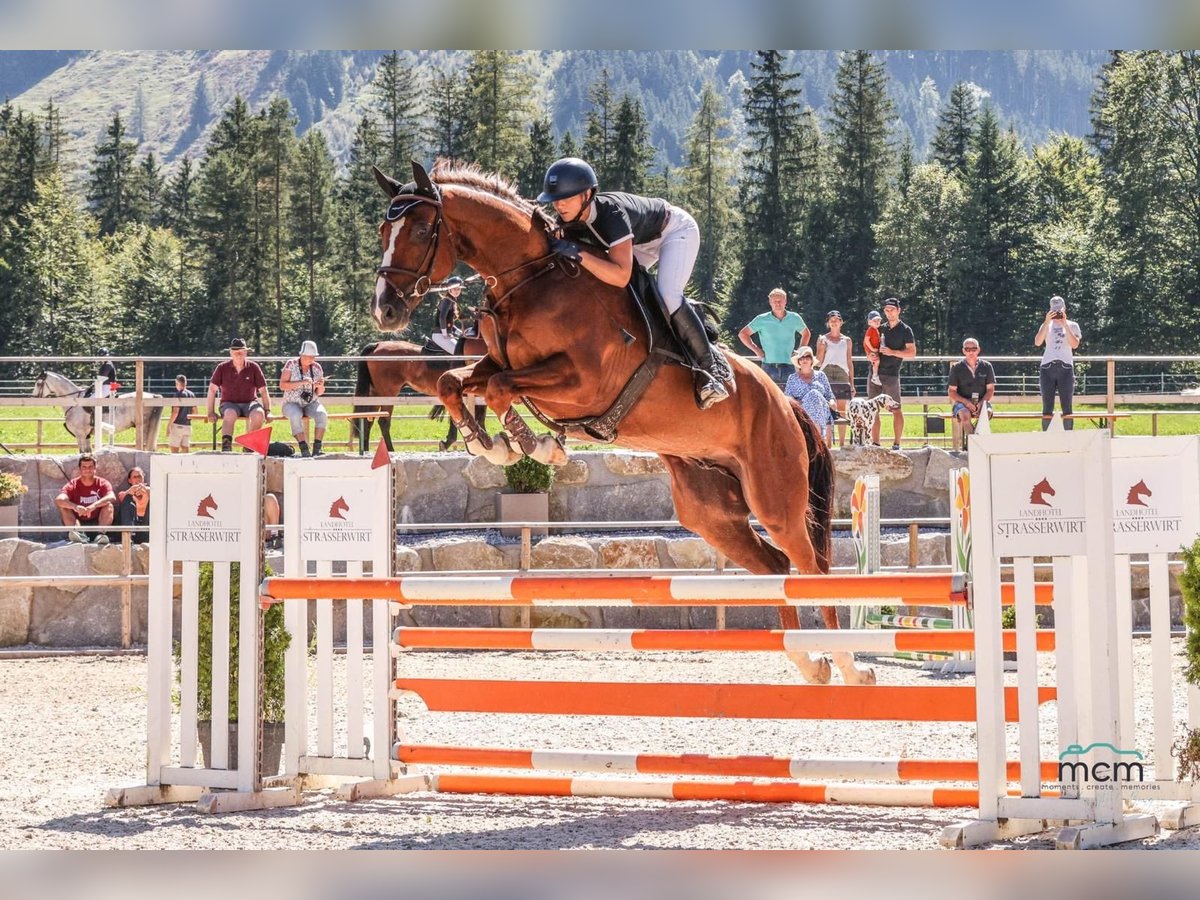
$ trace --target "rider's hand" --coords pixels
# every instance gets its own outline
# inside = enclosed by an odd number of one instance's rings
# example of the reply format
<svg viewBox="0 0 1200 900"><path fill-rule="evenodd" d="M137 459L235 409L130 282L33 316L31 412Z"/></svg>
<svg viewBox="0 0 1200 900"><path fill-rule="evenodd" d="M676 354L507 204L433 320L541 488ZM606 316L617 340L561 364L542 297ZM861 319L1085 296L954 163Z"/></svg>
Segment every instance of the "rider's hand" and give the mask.
<svg viewBox="0 0 1200 900"><path fill-rule="evenodd" d="M579 245L574 242L561 238L554 237L550 239L550 248L551 252L565 259L578 263L581 259L581 251Z"/></svg>

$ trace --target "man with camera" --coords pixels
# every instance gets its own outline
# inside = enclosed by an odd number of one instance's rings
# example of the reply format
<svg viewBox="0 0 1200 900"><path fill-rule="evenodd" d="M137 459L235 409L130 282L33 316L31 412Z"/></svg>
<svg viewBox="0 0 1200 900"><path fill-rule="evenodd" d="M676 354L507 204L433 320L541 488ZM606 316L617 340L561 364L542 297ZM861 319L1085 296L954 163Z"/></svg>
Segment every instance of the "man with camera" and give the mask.
<svg viewBox="0 0 1200 900"><path fill-rule="evenodd" d="M325 379L322 367L316 360L318 353L315 341L307 340L302 344L297 358L290 359L284 364L280 378L279 387L283 394L283 413L288 418L292 432L299 446L302 457L319 456L323 455L322 443L327 423L327 414L319 398L325 392ZM307 441L303 417L311 418L314 426L314 437L311 452Z"/></svg>
<svg viewBox="0 0 1200 900"><path fill-rule="evenodd" d="M1064 299L1060 296L1053 296L1050 301L1049 309L1034 339L1034 346L1046 345L1039 369L1039 382L1042 399L1042 429L1047 430L1054 408L1055 395L1059 396L1065 430L1073 430L1073 396L1075 380L1073 364L1073 352L1081 341L1081 330L1076 322L1067 318Z"/></svg>

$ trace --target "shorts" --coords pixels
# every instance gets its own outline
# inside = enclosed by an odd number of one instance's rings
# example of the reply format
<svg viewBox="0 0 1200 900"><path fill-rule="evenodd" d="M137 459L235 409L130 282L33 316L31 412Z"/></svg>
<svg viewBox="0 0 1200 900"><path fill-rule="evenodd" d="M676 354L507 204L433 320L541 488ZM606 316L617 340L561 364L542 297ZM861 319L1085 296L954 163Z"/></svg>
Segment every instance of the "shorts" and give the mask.
<svg viewBox="0 0 1200 900"><path fill-rule="evenodd" d="M844 382L832 383L830 385L835 400L850 400L853 395L853 389L849 382Z"/></svg>
<svg viewBox="0 0 1200 900"><path fill-rule="evenodd" d="M223 402L220 405L220 412L222 416L229 410L235 410L239 417L247 417L255 410L263 411L263 407L260 399L255 399L247 403Z"/></svg>
<svg viewBox="0 0 1200 900"><path fill-rule="evenodd" d="M170 423L168 427L168 446L171 448L179 448L188 449L190 446L191 428L190 424L182 424Z"/></svg>
<svg viewBox="0 0 1200 900"><path fill-rule="evenodd" d="M875 397L884 392L899 404L901 401L901 388L899 375L880 375L879 377L882 384L878 386L868 379L868 390L867 395L868 399Z"/></svg>
<svg viewBox="0 0 1200 900"><path fill-rule="evenodd" d="M967 411L967 407L960 401L955 401L952 407L952 414L957 416L960 411ZM983 407L987 412L990 419L991 413L991 405L984 402ZM976 416L972 416L972 418L979 418Z"/></svg>

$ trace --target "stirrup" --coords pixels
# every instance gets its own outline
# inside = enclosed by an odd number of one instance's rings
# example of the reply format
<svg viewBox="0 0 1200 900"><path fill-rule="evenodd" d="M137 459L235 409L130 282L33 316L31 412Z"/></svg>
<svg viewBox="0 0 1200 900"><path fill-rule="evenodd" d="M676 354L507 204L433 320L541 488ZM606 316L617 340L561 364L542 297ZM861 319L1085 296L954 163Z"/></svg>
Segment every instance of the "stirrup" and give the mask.
<svg viewBox="0 0 1200 900"><path fill-rule="evenodd" d="M712 349L712 361L707 370L708 374L716 381L732 384L734 380L733 371L724 354L714 346Z"/></svg>
<svg viewBox="0 0 1200 900"><path fill-rule="evenodd" d="M706 410L729 398L729 392L721 382L712 377L706 372L699 372L694 383L694 389L696 402L699 409Z"/></svg>

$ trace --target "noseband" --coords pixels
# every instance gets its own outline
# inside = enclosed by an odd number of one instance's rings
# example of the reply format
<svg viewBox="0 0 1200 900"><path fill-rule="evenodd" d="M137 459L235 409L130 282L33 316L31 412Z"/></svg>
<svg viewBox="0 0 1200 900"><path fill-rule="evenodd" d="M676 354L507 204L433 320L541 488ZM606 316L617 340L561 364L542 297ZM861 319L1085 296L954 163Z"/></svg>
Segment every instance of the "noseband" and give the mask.
<svg viewBox="0 0 1200 900"><path fill-rule="evenodd" d="M440 194L434 184L434 197L417 194L404 194L395 196L385 215L385 221L392 222L399 220L418 203L426 203L434 206L436 213L428 245L417 269L413 270L397 266L380 266L377 270L377 275L399 275L413 278L413 283L410 296L419 301L429 290L432 284L430 273L435 262L440 242L441 227L443 223L442 204Z"/></svg>

